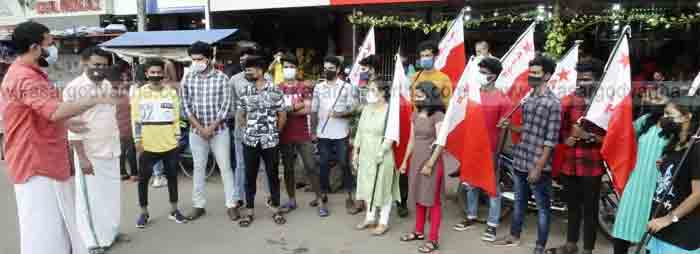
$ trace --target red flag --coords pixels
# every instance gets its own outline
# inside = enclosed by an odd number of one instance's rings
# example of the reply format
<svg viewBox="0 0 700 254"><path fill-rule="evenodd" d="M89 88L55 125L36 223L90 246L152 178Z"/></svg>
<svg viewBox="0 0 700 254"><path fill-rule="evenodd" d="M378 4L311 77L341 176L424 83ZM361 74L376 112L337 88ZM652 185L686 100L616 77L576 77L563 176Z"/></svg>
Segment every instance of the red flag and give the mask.
<svg viewBox="0 0 700 254"><path fill-rule="evenodd" d="M618 41L617 46L609 58L606 71L592 105L584 118L588 121L607 131L602 144L601 154L611 169L614 186L617 192L621 194L628 179L635 166L637 148L635 132L633 125L631 90L631 77L627 31L630 29L628 25L623 32L623 36Z"/></svg>
<svg viewBox="0 0 700 254"><path fill-rule="evenodd" d="M464 71L450 100L449 106L435 143L446 148L447 152L456 158L460 164L460 172L461 180L485 191L493 198L496 194L496 181L494 161L490 142L480 101L479 86L473 80L478 74L478 67L473 57Z"/></svg>
<svg viewBox="0 0 700 254"><path fill-rule="evenodd" d="M464 30L463 13L460 13L454 21L454 23L447 32L439 44L439 51L440 51L435 63L435 68L449 76L452 84L456 84L460 78L466 64L466 58L464 40Z"/></svg>
<svg viewBox="0 0 700 254"><path fill-rule="evenodd" d="M389 114L385 134L385 138L394 141L394 158L398 169L406 153L408 141L410 137L410 131L412 122L411 119L413 107L410 101L410 82L406 76L403 66L400 60L400 55L397 54L391 92L391 96L389 102Z"/></svg>
<svg viewBox="0 0 700 254"><path fill-rule="evenodd" d="M547 85L561 101L561 104L564 105L569 96L575 91L577 76L576 66L578 62L579 49L579 45L577 42L569 51L558 63L554 73L548 82ZM554 148L552 167L552 173L553 177L557 177L565 159L565 153L567 146L561 143ZM561 139L565 139L567 137L561 137Z"/></svg>
<svg viewBox="0 0 700 254"><path fill-rule="evenodd" d="M350 83L353 85L358 86L360 82L360 61L365 58L375 54L376 50L375 38L374 27L372 27L367 34L362 45L359 49L357 56L353 65L350 72L349 77Z"/></svg>
<svg viewBox="0 0 700 254"><path fill-rule="evenodd" d="M502 90L510 97L511 101L517 104L523 99L530 90L527 80L529 71L529 62L535 58L534 39L534 32L536 23L532 23L525 31L505 55L501 59L504 68L496 81L496 87ZM517 125L522 125L522 116L519 109L513 116L512 122ZM512 134L513 143L518 143L520 139L520 135L516 133Z"/></svg>

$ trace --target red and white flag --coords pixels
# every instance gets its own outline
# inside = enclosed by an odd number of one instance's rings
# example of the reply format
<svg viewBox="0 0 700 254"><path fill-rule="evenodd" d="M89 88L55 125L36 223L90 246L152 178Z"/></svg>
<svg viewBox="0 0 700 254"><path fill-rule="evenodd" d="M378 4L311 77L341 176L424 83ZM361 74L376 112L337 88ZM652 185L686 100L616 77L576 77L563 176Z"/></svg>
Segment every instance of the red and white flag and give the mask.
<svg viewBox="0 0 700 254"><path fill-rule="evenodd" d="M385 138L394 141L393 149L395 162L398 168L401 164L406 153L412 123L411 119L413 107L411 103L410 90L411 83L406 76L399 53L397 54L391 92L391 96L389 102L389 109L386 129L385 134Z"/></svg>
<svg viewBox="0 0 700 254"><path fill-rule="evenodd" d="M529 71L529 62L535 58L534 38L534 34L536 23L533 22L524 32L510 49L501 59L504 69L498 77L494 85L503 91L510 99L513 104L518 105L529 92L531 90L527 82ZM522 110L517 110L512 117L512 122L517 125L522 125ZM512 133L512 140L514 144L519 143L520 137L520 133Z"/></svg>
<svg viewBox="0 0 700 254"><path fill-rule="evenodd" d="M450 100L445 117L441 125L435 144L442 146L460 163L460 174L461 180L485 191L492 197L496 195L496 186L495 165L492 154L488 131L481 106L480 99L479 85L473 81L478 72L478 64L473 56L464 71Z"/></svg>
<svg viewBox="0 0 700 254"><path fill-rule="evenodd" d="M558 63L554 73L548 82L547 85L559 99L561 99L563 104L566 97L572 94L576 89L577 73L576 68L578 61L579 49L579 45L577 42ZM556 177L560 170L565 158L565 152L567 148L564 144L559 144L555 147L554 151L552 167L552 174Z"/></svg>
<svg viewBox="0 0 700 254"><path fill-rule="evenodd" d="M357 86L360 82L360 61L365 58L375 54L376 50L375 38L374 27L372 27L367 34L365 38L363 43L359 49L357 56L354 62L350 72L349 77L351 84Z"/></svg>
<svg viewBox="0 0 700 254"><path fill-rule="evenodd" d="M466 64L466 59L464 37L464 27L463 14L461 11L460 13L453 22L454 22L441 41L438 46L440 52L436 59L435 68L448 75L453 85L457 83L461 76Z"/></svg>
<svg viewBox="0 0 700 254"><path fill-rule="evenodd" d="M695 96L695 95L697 91L700 86L700 73L698 73L698 74L695 78L691 85L691 87L689 91L688 96Z"/></svg>
<svg viewBox="0 0 700 254"><path fill-rule="evenodd" d="M610 167L615 188L621 195L628 178L635 166L637 148L635 132L633 125L633 113L631 91L631 78L628 37L629 25L623 31L623 35L619 40L616 47L609 58L605 73L594 99L584 119L607 131L602 144L601 155Z"/></svg>

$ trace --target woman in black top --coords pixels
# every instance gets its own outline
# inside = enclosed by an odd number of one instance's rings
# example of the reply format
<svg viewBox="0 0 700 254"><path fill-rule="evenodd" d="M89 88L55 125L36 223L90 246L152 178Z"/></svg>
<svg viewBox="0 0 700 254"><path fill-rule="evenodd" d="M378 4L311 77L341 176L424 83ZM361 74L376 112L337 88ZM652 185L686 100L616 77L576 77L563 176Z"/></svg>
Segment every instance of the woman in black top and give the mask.
<svg viewBox="0 0 700 254"><path fill-rule="evenodd" d="M666 107L662 125L673 130L671 139L665 149L661 159L658 164L661 175L657 183L657 189L653 202L654 210L661 205L661 212L648 223L648 229L654 234L648 246L650 254L700 254L700 234L698 230L700 226L700 146L692 136L698 127L698 115L692 111L693 105L698 102L689 97L677 98ZM691 148L684 164L679 168L679 164L684 153L690 146ZM679 174L673 183L671 179L675 173Z"/></svg>

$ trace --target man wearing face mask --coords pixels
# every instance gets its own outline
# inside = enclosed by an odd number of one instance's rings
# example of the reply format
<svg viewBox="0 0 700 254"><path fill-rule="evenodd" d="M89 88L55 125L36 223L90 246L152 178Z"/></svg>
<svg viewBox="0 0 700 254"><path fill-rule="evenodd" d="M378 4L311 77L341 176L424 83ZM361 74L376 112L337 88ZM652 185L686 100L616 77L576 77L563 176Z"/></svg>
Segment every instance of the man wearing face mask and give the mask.
<svg viewBox="0 0 700 254"><path fill-rule="evenodd" d="M285 186L290 201L281 207L285 211L291 211L297 209L296 195L295 164L296 166L297 156L301 157L306 174L310 180L311 188L315 195L315 199L309 204L316 208L320 199L320 191L317 167L317 162L313 155L313 145L311 141L311 133L308 119L311 107L311 100L313 92L313 88L309 82L297 79L297 66L298 62L296 56L292 54L286 54L281 59L285 81L279 84L279 88L284 94L285 107L288 115L287 122L280 135L280 148L284 169Z"/></svg>
<svg viewBox="0 0 700 254"><path fill-rule="evenodd" d="M433 41L423 41L418 47L418 52L420 57L419 62L421 70L412 77L412 85L411 90L414 95L416 84L426 81L430 81L440 90L443 103L443 105L449 105L449 100L452 94L453 88L450 78L444 73L434 67L435 60L439 53L438 45Z"/></svg>
<svg viewBox="0 0 700 254"><path fill-rule="evenodd" d="M511 109L512 105L508 97L500 90L495 87L495 81L502 70L501 62L496 58L485 56L478 64L480 72L476 82L481 86L481 106L483 110L485 122L487 127L492 153L496 153L498 144L499 128L497 127L499 120L506 116ZM467 202L466 211L467 217L461 222L454 226L454 230L459 231L465 231L476 226L478 217L479 195L481 190L471 186L467 183L463 183L467 190L466 197ZM482 240L492 242L496 240L496 230L499 224L501 213L501 197L499 188L496 196L489 198L489 210L487 222L487 227L482 235Z"/></svg>
<svg viewBox="0 0 700 254"><path fill-rule="evenodd" d="M84 134L87 130L86 123L69 119L101 104L117 104L117 100L106 95L88 96L69 102L61 102L59 91L50 85L46 74L40 68L40 62L48 63L44 60L46 49L52 43L53 39L46 26L31 21L19 24L12 33L12 40L18 56L10 67L1 86L1 94L4 107L2 112L5 134L6 158L9 177L14 185L20 234L20 250L22 254L64 254L87 253L87 248L80 237L77 228L74 195L74 187L69 159L67 131Z"/></svg>
<svg viewBox="0 0 700 254"><path fill-rule="evenodd" d="M330 213L327 205L328 199L327 195L330 191L329 175L331 155L336 155L337 168L343 171L343 184L348 195L346 204L349 214L358 214L362 210L354 205L354 199L355 179L352 174L349 164L348 155L349 144L348 139L350 132L350 119L356 110L358 103L357 90L351 85L337 78L340 71L340 60L334 56L329 56L324 59L324 71L325 81L315 86L312 102L312 129L317 137L320 154L320 179L322 204L319 209L319 217L328 217Z"/></svg>
<svg viewBox="0 0 700 254"><path fill-rule="evenodd" d="M251 56L246 60L245 69L245 78L251 83L244 87L238 102L237 117L237 122L243 133L243 139L246 175L246 207L248 211L239 222L240 227L248 227L253 223L254 217L255 197L257 190L257 178L261 160L264 164L271 195L269 207L273 210L272 218L276 224L281 225L287 223L280 208L280 188L278 174L278 167L279 159L278 155L279 134L286 124L286 115L283 94L272 82L264 79L264 71L267 65L263 58L258 56Z"/></svg>
<svg viewBox="0 0 700 254"><path fill-rule="evenodd" d="M523 126L515 126L506 119L502 119L499 126L522 134L522 141L513 147L514 189L516 198L510 235L501 240L497 240L493 245L511 247L520 245L520 235L522 231L523 223L531 190L534 194L538 209L538 235L534 253L542 254L547 243L551 218L550 203L552 179L551 173L552 167L552 150L559 141L559 136L561 117L561 106L559 100L546 84L555 69L555 61L543 55L537 55L529 64L529 74L528 83L532 89L530 96L522 104Z"/></svg>
<svg viewBox="0 0 700 254"><path fill-rule="evenodd" d="M120 185L121 179L119 165L119 159L121 152L115 105L98 105L72 119L87 122L88 131L84 133L68 132L68 138L74 153L76 169L76 177L77 193L76 198L77 220L79 231L86 246L92 250L102 250L111 246L116 239L120 220ZM111 54L96 47L84 49L81 55L81 60L85 64L86 70L82 75L68 84L63 91L63 101L72 102L91 95L111 93L112 89L111 84L105 80L107 71L111 63Z"/></svg>
<svg viewBox="0 0 700 254"><path fill-rule="evenodd" d="M591 132L585 131L583 126L579 123L593 99L597 86L597 82L601 76L602 66L597 59L585 62L579 62L576 68L578 74L576 91L572 94L562 98L560 139L566 145L563 149L564 156L559 178L564 186L564 194L567 205L567 211L568 227L566 244L549 250L548 253L563 254L569 254L579 253L577 244L581 230L581 222L583 222L583 254L591 254L595 246L598 219L599 199L602 177L605 172L604 163L600 150L602 145L602 137Z"/></svg>
<svg viewBox="0 0 700 254"><path fill-rule="evenodd" d="M212 62L213 56L213 49L209 44L202 42L195 42L187 51L192 60L189 73L184 76L181 82L181 93L184 111L190 122L189 143L193 158L193 211L187 216L191 220L195 220L204 215L206 203L205 184L205 171L210 151L212 152L220 170L223 181L225 197L225 205L229 219L233 221L239 218L233 211L238 207L234 195L234 180L231 168L230 133L226 121L230 116L233 101L232 90L228 85L228 76L213 68Z"/></svg>

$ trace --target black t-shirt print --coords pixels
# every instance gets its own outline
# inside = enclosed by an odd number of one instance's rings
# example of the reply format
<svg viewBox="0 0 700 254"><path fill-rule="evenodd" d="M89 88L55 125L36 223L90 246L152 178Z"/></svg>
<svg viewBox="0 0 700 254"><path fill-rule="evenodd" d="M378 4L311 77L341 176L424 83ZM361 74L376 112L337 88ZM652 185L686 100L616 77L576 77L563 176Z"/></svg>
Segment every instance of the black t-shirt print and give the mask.
<svg viewBox="0 0 700 254"><path fill-rule="evenodd" d="M654 197L654 211L656 207L661 206L661 212L656 218L665 216L679 206L692 192L692 180L700 180L700 144L695 144L689 154L683 166L679 170L678 165L685 151L675 151L664 156L660 167L661 175L657 182L657 188ZM696 208L694 211L655 234L655 237L686 250L694 250L700 248L700 208ZM671 182L673 175L678 170L678 175L675 181Z"/></svg>

